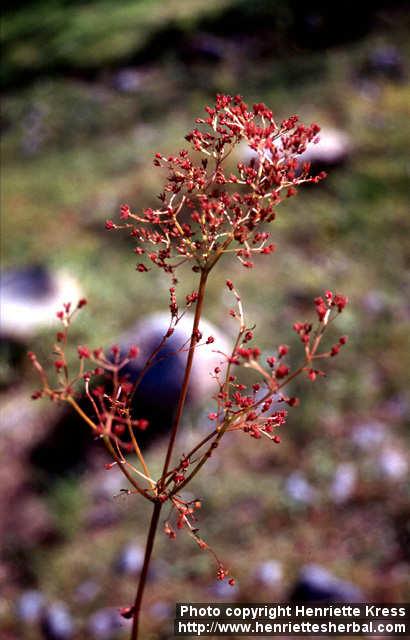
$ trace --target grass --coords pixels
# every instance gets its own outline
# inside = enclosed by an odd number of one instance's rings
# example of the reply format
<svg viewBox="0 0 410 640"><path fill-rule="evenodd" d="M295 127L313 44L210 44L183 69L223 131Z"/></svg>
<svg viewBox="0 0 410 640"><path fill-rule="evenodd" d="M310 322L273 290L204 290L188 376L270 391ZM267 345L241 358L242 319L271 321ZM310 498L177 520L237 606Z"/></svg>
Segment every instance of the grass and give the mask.
<svg viewBox="0 0 410 640"><path fill-rule="evenodd" d="M3 80L7 82L20 73L47 71L60 67L66 67L77 70L99 68L121 61L126 57L141 52L158 31L176 29L182 31L194 28L200 19L218 13L233 2L229 0L192 0L188 3L177 0L126 0L120 3L115 3L105 0L95 0L84 3L43 0L29 4L23 10L6 13L3 25L2 38L6 51L3 69Z"/></svg>

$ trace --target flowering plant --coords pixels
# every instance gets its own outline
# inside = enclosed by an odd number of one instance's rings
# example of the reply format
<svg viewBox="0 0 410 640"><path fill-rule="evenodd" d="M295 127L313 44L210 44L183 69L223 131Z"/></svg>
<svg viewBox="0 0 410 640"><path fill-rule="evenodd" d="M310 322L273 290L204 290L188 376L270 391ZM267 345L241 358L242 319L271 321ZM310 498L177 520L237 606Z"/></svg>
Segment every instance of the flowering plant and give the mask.
<svg viewBox="0 0 410 640"><path fill-rule="evenodd" d="M54 347L57 383L53 383L33 352L29 356L40 377L42 385L32 398L47 397L54 401L69 403L104 444L111 458L106 468L117 466L127 479L133 492L152 503L153 511L148 533L144 560L134 605L122 609L122 615L133 619L131 639L138 639L142 599L155 538L163 506L169 504L170 513L162 525L169 538L175 538L177 529L185 529L201 549L209 552L215 561L218 579L236 583L229 571L199 534L196 514L201 505L199 500L186 501L182 492L215 452L224 436L238 432L255 439L266 438L274 444L280 443L280 427L286 422L287 412L283 407L297 406L298 398L286 394L286 386L299 375L306 374L312 381L325 374L318 366L318 361L336 356L347 339L344 335L330 348L321 351L322 338L327 328L347 304L347 297L329 291L314 300L317 322L296 322L293 327L303 345L300 365L293 370L286 362L289 346L282 344L264 360L254 341L254 329L246 322L241 296L230 278L225 282L234 303L229 313L237 325L236 338L229 354L219 350L220 364L211 373L215 381L214 410L208 415L213 428L187 453L175 455L176 438L185 407L195 351L204 344L213 344L214 336L202 336L200 325L208 278L222 256L230 252L248 269L253 267L252 257L256 254L269 255L275 250L268 227L275 219L276 209L282 200L296 195L299 184L319 182L326 174L311 175L309 163L300 163L298 158L317 137L320 129L316 123L306 127L294 116L277 123L271 110L260 102L249 109L240 97L218 95L214 107L205 107L206 117L196 119L197 126L186 137L192 150L183 149L175 156L155 155L154 165L168 172L158 208L135 212L126 205L121 206L119 223L107 219L107 230L124 230L135 242L136 270L143 274L154 268L162 269L171 279L169 291L169 326L157 347L141 367L138 377L132 381L125 373L128 364L139 357L139 347L133 344L125 351L115 344L108 352L78 345L79 369L73 376L66 365L66 350L71 322L87 300L80 300L74 308L69 302L56 314L62 325ZM185 371L160 477L152 477L139 444L139 432L150 426L145 418L136 419L133 399L145 375L190 306L195 308L190 339L178 350L187 352ZM182 304L178 302L176 271L187 262L198 275L198 288L185 296ZM250 163L238 162L233 172L226 170L227 160L239 143L246 143L253 153ZM245 384L237 377L241 366L250 369L256 374L254 383ZM80 395L87 396L90 412L85 411L78 401ZM136 455L137 463L130 462L129 453Z"/></svg>

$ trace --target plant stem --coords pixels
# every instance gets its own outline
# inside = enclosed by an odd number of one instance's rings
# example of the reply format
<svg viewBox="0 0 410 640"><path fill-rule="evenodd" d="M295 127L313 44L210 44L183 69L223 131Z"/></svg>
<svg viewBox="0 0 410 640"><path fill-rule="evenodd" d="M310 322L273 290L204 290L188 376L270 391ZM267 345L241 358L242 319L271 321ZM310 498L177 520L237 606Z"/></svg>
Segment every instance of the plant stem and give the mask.
<svg viewBox="0 0 410 640"><path fill-rule="evenodd" d="M149 479L151 476L140 448L135 437L133 429L129 416L127 420L127 425L128 429L134 449L141 464L143 468L144 473ZM151 488L155 488L155 483L150 479Z"/></svg>
<svg viewBox="0 0 410 640"><path fill-rule="evenodd" d="M148 490L141 488L131 474L127 470L123 461L117 454L110 440L109 436L105 435L103 439L104 444L107 449L116 462L120 470L130 483L136 489L138 493L152 502L154 502L154 498L148 494Z"/></svg>
<svg viewBox="0 0 410 640"><path fill-rule="evenodd" d="M218 430L215 430L212 432L202 440L187 454L185 454L185 458L189 460L195 453L211 439L216 437L218 433ZM173 480L172 476L178 467L169 471L167 475L168 477L165 483L165 487L169 485Z"/></svg>
<svg viewBox="0 0 410 640"><path fill-rule="evenodd" d="M133 623L130 640L138 640L140 614L142 601L146 583L151 557L161 509L162 505L158 500L154 505L150 526L147 538L143 565L140 577L133 610Z"/></svg>
<svg viewBox="0 0 410 640"><path fill-rule="evenodd" d="M201 274L198 292L198 297L195 312L190 343L182 386L178 404L172 428L160 483L160 487L164 483L170 464L176 437L185 404L188 391L189 383L193 360L195 348L197 341L197 333L201 316L203 303L205 294L206 284L209 271L203 268Z"/></svg>
<svg viewBox="0 0 410 640"><path fill-rule="evenodd" d="M215 439L207 450L203 455L197 464L188 476L169 493L170 497L174 496L177 493L187 484L188 484L204 465L210 457L215 449L218 447L221 439L224 434L229 423L227 422L224 428L219 431Z"/></svg>
<svg viewBox="0 0 410 640"><path fill-rule="evenodd" d="M176 437L186 400L191 372L195 348L197 341L197 333L201 316L208 274L208 270L202 269L201 274L190 343L182 386L175 417L170 437L162 474L159 486L163 488L170 464ZM159 500L155 502L149 530L146 543L144 559L133 610L133 625L130 640L138 640L140 611L154 543L157 530L162 504Z"/></svg>

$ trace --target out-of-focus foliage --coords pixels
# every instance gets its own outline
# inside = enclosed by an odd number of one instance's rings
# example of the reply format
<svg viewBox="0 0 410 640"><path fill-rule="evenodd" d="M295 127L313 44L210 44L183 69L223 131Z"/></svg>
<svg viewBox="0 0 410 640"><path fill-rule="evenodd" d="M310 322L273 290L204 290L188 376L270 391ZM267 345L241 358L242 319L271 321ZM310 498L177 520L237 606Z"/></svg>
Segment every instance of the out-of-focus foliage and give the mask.
<svg viewBox="0 0 410 640"><path fill-rule="evenodd" d="M104 67L131 60L158 59L169 53L186 37L200 29L236 38L257 30L272 36L269 45L266 41L263 48L269 49L278 47L294 49L298 47L319 48L363 34L372 20L372 11L388 3L382 0L372 3L371 9L349 0L342 5L331 6L323 0L316 0L308 5L292 0L199 0L184 2L179 0L125 0L118 2L107 0L70 1L58 0L32 0L21 3L7 2L2 24L2 36L3 54L1 80L7 84L30 79L30 74L60 71L76 74L81 71L91 73Z"/></svg>
<svg viewBox="0 0 410 640"><path fill-rule="evenodd" d="M233 0L191 0L185 3L178 0L127 0L119 2L100 0L65 2L58 0L41 0L25 3L16 11L14 5L4 17L2 38L6 53L3 63L3 79L10 83L16 79L16 74L28 72L51 71L56 68L67 68L73 70L96 69L142 52L159 31L168 32L176 31L181 33L195 28L200 20L210 15L219 14L225 7L233 4Z"/></svg>

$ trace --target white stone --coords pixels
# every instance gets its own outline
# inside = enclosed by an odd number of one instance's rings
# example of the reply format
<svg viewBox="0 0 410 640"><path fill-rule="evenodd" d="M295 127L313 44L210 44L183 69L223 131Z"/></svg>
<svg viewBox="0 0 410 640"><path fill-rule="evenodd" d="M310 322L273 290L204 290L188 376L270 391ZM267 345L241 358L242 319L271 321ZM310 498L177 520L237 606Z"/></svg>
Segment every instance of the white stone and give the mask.
<svg viewBox="0 0 410 640"><path fill-rule="evenodd" d="M17 291L14 283L19 277L19 271L14 274L3 274L0 290L0 332L2 336L11 338L24 339L31 337L38 330L56 323L56 312L62 308L63 303L71 302L75 306L82 296L81 290L79 285L73 276L65 271L60 271L50 276L51 284L51 290L42 295L30 295L30 291L25 295Z"/></svg>
<svg viewBox="0 0 410 640"><path fill-rule="evenodd" d="M352 463L342 463L337 468L330 488L331 496L336 503L341 503L347 500L352 494L355 488L357 480L357 471L355 467Z"/></svg>
<svg viewBox="0 0 410 640"><path fill-rule="evenodd" d="M272 560L261 563L258 567L255 572L255 577L262 583L266 586L274 587L281 583L283 575L283 569L281 563L276 560Z"/></svg>
<svg viewBox="0 0 410 640"><path fill-rule="evenodd" d="M316 496L316 492L315 490L306 479L302 473L296 471L288 477L286 484L286 490L289 496L295 500L304 503L309 504L315 501Z"/></svg>
<svg viewBox="0 0 410 640"><path fill-rule="evenodd" d="M392 480L398 481L403 479L407 476L408 470L408 463L407 456L399 450L391 448L386 448L381 451L378 461L380 469L385 476Z"/></svg>

